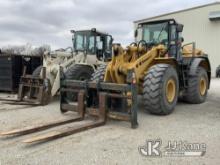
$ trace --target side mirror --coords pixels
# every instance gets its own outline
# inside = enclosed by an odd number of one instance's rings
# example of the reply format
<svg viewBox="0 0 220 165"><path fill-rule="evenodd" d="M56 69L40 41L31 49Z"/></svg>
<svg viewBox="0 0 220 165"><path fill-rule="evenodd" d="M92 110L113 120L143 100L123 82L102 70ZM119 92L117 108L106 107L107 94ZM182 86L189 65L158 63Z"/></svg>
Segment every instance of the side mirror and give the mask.
<svg viewBox="0 0 220 165"><path fill-rule="evenodd" d="M177 32L182 32L183 30L183 25L181 24L177 24L176 28Z"/></svg>
<svg viewBox="0 0 220 165"><path fill-rule="evenodd" d="M75 30L70 30L70 32L74 34L75 32Z"/></svg>
<svg viewBox="0 0 220 165"><path fill-rule="evenodd" d="M136 38L138 36L138 32L137 28L134 32L134 37Z"/></svg>

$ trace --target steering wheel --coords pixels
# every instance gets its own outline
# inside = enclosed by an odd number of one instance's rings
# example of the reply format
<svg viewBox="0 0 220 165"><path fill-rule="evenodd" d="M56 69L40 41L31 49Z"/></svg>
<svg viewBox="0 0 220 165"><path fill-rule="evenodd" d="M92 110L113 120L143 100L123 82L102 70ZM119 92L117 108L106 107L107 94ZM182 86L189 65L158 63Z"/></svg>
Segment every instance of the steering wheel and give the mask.
<svg viewBox="0 0 220 165"><path fill-rule="evenodd" d="M138 42L137 49L138 55L139 53L140 45L144 46L147 50L148 45L146 41L145 40L141 40Z"/></svg>

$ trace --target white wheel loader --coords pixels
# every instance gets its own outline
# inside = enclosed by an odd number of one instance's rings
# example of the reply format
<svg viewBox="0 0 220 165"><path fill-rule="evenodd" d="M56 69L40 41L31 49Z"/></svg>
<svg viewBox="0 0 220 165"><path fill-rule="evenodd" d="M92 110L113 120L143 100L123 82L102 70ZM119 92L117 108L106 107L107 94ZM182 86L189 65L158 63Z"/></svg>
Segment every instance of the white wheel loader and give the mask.
<svg viewBox="0 0 220 165"><path fill-rule="evenodd" d="M15 103L24 104L30 104L45 105L49 103L50 99L58 93L60 88L60 77L65 77L66 79L79 80L85 80L90 79L91 75L95 71L97 67L103 64L111 59L112 47L113 38L110 34L99 32L94 28L90 30L82 30L78 31L70 30L73 35L72 39L73 43L73 47L70 47L65 49L61 49L51 52L45 52L43 60L43 66L39 66L33 73L32 75L25 75L25 69L19 86L18 99Z"/></svg>

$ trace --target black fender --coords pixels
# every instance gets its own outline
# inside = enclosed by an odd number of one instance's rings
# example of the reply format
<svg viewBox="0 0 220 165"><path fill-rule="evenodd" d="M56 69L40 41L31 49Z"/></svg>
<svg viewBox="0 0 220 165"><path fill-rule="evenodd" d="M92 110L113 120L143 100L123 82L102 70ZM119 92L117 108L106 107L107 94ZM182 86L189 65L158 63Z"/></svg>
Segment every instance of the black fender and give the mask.
<svg viewBox="0 0 220 165"><path fill-rule="evenodd" d="M197 68L200 66L204 68L205 69L206 69L208 75L209 81L209 86L210 88L211 73L211 67L210 62L208 58L209 57L202 56L204 57L198 57L191 59L193 60L190 65L189 74L189 76L194 76L198 73L195 72L197 72Z"/></svg>

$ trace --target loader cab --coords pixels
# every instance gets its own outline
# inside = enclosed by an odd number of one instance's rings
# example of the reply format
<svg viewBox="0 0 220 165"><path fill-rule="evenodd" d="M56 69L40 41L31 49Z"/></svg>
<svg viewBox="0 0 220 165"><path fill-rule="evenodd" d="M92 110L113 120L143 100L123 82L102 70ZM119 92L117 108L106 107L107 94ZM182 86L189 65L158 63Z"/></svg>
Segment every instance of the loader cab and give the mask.
<svg viewBox="0 0 220 165"><path fill-rule="evenodd" d="M169 57L173 57L177 59L177 60L181 60L182 56L181 55L181 47L183 39L182 36L183 25L182 24L178 24L174 19L167 19L169 20L164 20L148 22L143 23L139 24L137 29L135 32L135 37L137 42L139 42L143 39L145 41L148 47L153 47L151 46L162 44L168 49L168 53Z"/></svg>
<svg viewBox="0 0 220 165"><path fill-rule="evenodd" d="M104 33L99 32L94 28L90 30L78 31L70 31L73 33L73 37L72 38L74 51L77 53L82 52L89 55L93 55L97 57L98 60L103 61L107 61L111 59L112 51L112 45L113 39L111 35Z"/></svg>

